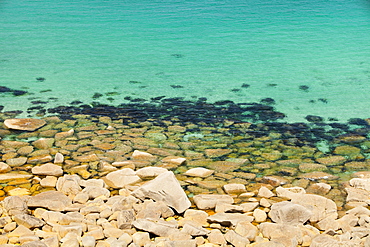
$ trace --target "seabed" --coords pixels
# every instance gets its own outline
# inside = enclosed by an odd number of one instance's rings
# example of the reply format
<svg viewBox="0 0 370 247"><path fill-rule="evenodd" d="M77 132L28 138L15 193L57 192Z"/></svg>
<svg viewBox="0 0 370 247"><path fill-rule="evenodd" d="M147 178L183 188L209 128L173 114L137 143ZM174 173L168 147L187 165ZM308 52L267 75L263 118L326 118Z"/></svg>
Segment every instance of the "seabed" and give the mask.
<svg viewBox="0 0 370 247"><path fill-rule="evenodd" d="M316 194L331 200L336 204L339 216L344 216L348 210L359 206L369 208L368 200L359 201L349 200L347 195L348 181L353 178L370 179L369 159L370 147L369 133L370 129L370 121L366 119L353 119L346 123L331 122L327 123L320 117L312 116L306 118L311 122L301 123L287 123L283 121L284 113L276 112L272 106L254 103L250 104L237 104L231 101L208 103L206 99L187 101L180 98L157 97L151 103L141 102L133 102L116 106L103 105L98 103L85 104L76 101L74 105L56 107L39 113L48 115L40 118L47 122L44 126L33 131L25 131L9 129L3 124L4 120L17 117L18 112L1 112L0 130L3 167L2 173L16 176L10 179L5 176L1 182L0 193L0 200L13 196L35 195L48 191L56 191L55 182L44 183L49 175L35 174L32 168L53 162L61 167L64 172L56 177L75 174L85 180L102 178L111 172L126 168L137 170L146 167L161 167L173 172L190 200L196 195L207 194L230 195L237 205L261 200L258 194L262 187L267 188L275 195L268 198L271 205L283 200L276 196L276 187L301 187L309 194ZM205 168L213 172L205 177L185 175L187 171L197 167ZM245 191L227 193L224 187L230 184L244 185ZM134 150L150 154L151 158L133 158ZM119 195L122 188L109 187L111 196ZM128 190L135 188L146 181L142 181L127 185ZM55 161L57 155L64 157L61 163ZM208 214L215 214L214 209L209 209ZM197 208L193 201L192 208Z"/></svg>

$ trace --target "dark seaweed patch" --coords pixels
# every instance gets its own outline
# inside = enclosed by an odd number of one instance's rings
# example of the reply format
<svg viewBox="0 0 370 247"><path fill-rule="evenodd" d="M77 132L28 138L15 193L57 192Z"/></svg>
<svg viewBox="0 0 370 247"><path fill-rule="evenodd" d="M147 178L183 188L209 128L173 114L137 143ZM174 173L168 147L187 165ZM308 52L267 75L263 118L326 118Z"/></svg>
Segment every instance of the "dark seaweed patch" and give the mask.
<svg viewBox="0 0 370 247"><path fill-rule="evenodd" d="M176 89L179 88L183 88L183 86L179 85L170 85L171 87Z"/></svg>
<svg viewBox="0 0 370 247"><path fill-rule="evenodd" d="M159 97L154 97L150 99L153 101L157 101L161 100L167 96L157 96Z"/></svg>
<svg viewBox="0 0 370 247"><path fill-rule="evenodd" d="M94 99L97 99L103 96L103 94L99 93L93 93L95 94L91 97Z"/></svg>
<svg viewBox="0 0 370 247"><path fill-rule="evenodd" d="M69 103L72 105L78 105L84 103L82 101L76 100Z"/></svg>
<svg viewBox="0 0 370 247"><path fill-rule="evenodd" d="M19 110L15 110L13 111L6 111L4 112L5 116L14 117L18 115L23 113L23 111Z"/></svg>
<svg viewBox="0 0 370 247"><path fill-rule="evenodd" d="M309 86L305 85L301 85L300 87L299 85L299 89L302 91L307 92L309 91Z"/></svg>
<svg viewBox="0 0 370 247"><path fill-rule="evenodd" d="M225 100L221 101L217 101L213 104L217 105L221 105L234 104L234 102L230 100Z"/></svg>
<svg viewBox="0 0 370 247"><path fill-rule="evenodd" d="M122 103L117 107L101 104L98 102L92 102L90 106L81 106L77 107L71 106L65 106L49 109L49 113L58 113L65 117L72 114L89 114L95 116L106 115L112 118L120 118L124 116L133 120L131 121L145 121L148 119L170 120L175 118L179 119L183 122L198 123L203 122L209 124L218 124L227 119L239 122L244 121L274 121L285 118L284 114L276 111L270 106L259 104L236 104L231 101L220 101L214 104L206 102L206 99L199 99L195 102L186 100L182 97L168 98L159 97L154 103L145 103L145 99L135 98L128 96L124 98L131 103Z"/></svg>
<svg viewBox="0 0 370 247"><path fill-rule="evenodd" d="M200 102L204 102L207 101L207 98L205 97L202 97L198 98L199 103Z"/></svg>
<svg viewBox="0 0 370 247"><path fill-rule="evenodd" d="M181 104L184 99L184 97L174 97L170 98L166 98L162 100L162 103L173 103L175 105L180 103Z"/></svg>
<svg viewBox="0 0 370 247"><path fill-rule="evenodd" d="M368 135L370 131L370 127L368 126L369 127L359 128L352 130L353 133L359 135L366 136Z"/></svg>
<svg viewBox="0 0 370 247"><path fill-rule="evenodd" d="M208 126L227 127L229 133L233 135L239 135L244 136L248 140L261 137L268 136L272 133L280 133L285 145L302 146L308 145L313 146L319 141L324 140L333 141L337 136L349 133L366 136L370 130L367 125L361 128L354 130L348 124L334 123L325 123L323 117L311 115L306 116L308 123L286 123L281 120L285 118L285 114L275 110L273 106L259 103L236 103L230 100L218 101L214 103L207 102L207 98L199 98L195 101L186 100L182 97L168 98L161 96L153 98L149 102L143 99L126 96L128 100L116 106L107 105L96 101L89 104L82 104L70 106L62 106L48 109L48 113L59 115L63 119L73 119L73 114L85 114L93 117L108 116L114 120L119 119L133 123L139 123L150 121L161 126L165 126L170 121L175 124L188 125L195 126L193 131L197 131L201 126ZM243 129L236 127L238 123L244 123L246 122L253 123L247 128ZM357 119L349 121L351 125L356 124L364 124L361 120ZM31 108L28 110L38 110L41 115L45 109L40 108ZM235 123L225 125L225 121Z"/></svg>
<svg viewBox="0 0 370 247"><path fill-rule="evenodd" d="M332 130L328 130L327 133L332 136L337 136L343 134L343 131L339 129L330 129Z"/></svg>
<svg viewBox="0 0 370 247"><path fill-rule="evenodd" d="M40 110L35 114L38 116L44 116L47 112L47 110L46 109L42 109Z"/></svg>
<svg viewBox="0 0 370 247"><path fill-rule="evenodd" d="M184 55L176 53L177 54L171 54L172 57L179 58L183 58L184 56Z"/></svg>
<svg viewBox="0 0 370 247"><path fill-rule="evenodd" d="M329 127L330 126L333 128L342 130L347 131L350 129L348 125L341 123L329 123Z"/></svg>
<svg viewBox="0 0 370 247"><path fill-rule="evenodd" d="M134 102L143 102L147 100L140 98L139 98L133 98L129 101Z"/></svg>
<svg viewBox="0 0 370 247"><path fill-rule="evenodd" d="M12 92L12 89L9 88L4 86L0 86L0 93Z"/></svg>
<svg viewBox="0 0 370 247"><path fill-rule="evenodd" d="M26 110L28 110L28 112L37 110L41 110L45 108L42 106L32 106L34 107L30 107Z"/></svg>
<svg viewBox="0 0 370 247"><path fill-rule="evenodd" d="M46 80L46 78L42 77L37 77L36 79L37 81L42 82Z"/></svg>
<svg viewBox="0 0 370 247"><path fill-rule="evenodd" d="M352 118L348 120L348 124L363 126L368 126L368 122L363 119L357 118Z"/></svg>
<svg viewBox="0 0 370 247"><path fill-rule="evenodd" d="M328 102L328 100L324 98L320 98L317 100L327 104Z"/></svg>
<svg viewBox="0 0 370 247"><path fill-rule="evenodd" d="M270 98L265 98L261 100L260 103L270 105L272 105L276 103L274 99Z"/></svg>
<svg viewBox="0 0 370 247"><path fill-rule="evenodd" d="M39 101L31 101L32 104L46 104L49 102L43 101L37 100Z"/></svg>
<svg viewBox="0 0 370 247"><path fill-rule="evenodd" d="M338 121L338 119L337 118L329 117L328 120L331 121Z"/></svg>
<svg viewBox="0 0 370 247"><path fill-rule="evenodd" d="M15 96L19 96L27 94L29 92L22 90L18 90L9 88L5 86L0 86L0 93L10 93L14 95Z"/></svg>
<svg viewBox="0 0 370 247"><path fill-rule="evenodd" d="M108 92L104 94L107 96L116 96L120 94L117 92Z"/></svg>
<svg viewBox="0 0 370 247"><path fill-rule="evenodd" d="M21 90L13 90L12 92L14 96L19 96L27 94L27 91Z"/></svg>
<svg viewBox="0 0 370 247"><path fill-rule="evenodd" d="M278 85L274 83L270 83L266 85L269 87L276 87Z"/></svg>
<svg viewBox="0 0 370 247"><path fill-rule="evenodd" d="M305 118L307 121L315 123L323 122L324 119L322 117L318 116L311 115L307 115Z"/></svg>

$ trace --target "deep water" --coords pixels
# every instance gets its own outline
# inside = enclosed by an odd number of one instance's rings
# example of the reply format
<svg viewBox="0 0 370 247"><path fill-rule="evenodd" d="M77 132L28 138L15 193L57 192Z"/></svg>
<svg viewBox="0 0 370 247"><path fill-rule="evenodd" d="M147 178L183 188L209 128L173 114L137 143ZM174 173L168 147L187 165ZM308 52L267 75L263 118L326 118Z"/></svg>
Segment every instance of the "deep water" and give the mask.
<svg viewBox="0 0 370 247"><path fill-rule="evenodd" d="M99 104L114 106L136 103L142 109L141 103L163 97L167 99L180 97L194 105L206 98L208 104L229 100L235 104L262 104L273 108L273 112L281 112L280 117L274 116L278 121L307 122L307 116L320 116L324 121L345 122L349 119L368 118L370 75L370 1L360 0L312 0L247 1L243 0L223 1L206 0L202 1L143 0L137 1L47 1L15 0L0 2L0 96L0 104L4 111L23 110L22 116L41 116L49 113L50 108L75 106L79 103L92 106ZM262 121L270 121L271 115L262 120L260 114L248 117Z"/></svg>

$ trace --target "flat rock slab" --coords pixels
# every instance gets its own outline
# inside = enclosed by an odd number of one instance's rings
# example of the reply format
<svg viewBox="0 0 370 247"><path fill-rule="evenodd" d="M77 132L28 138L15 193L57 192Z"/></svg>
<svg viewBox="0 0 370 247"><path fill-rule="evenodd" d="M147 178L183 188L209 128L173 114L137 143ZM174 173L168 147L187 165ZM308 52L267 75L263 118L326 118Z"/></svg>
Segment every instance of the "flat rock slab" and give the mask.
<svg viewBox="0 0 370 247"><path fill-rule="evenodd" d="M155 222L145 219L139 219L133 222L133 226L138 229L149 232L162 237L168 237L171 231L172 230L177 229L177 226L176 226L164 221L159 221Z"/></svg>
<svg viewBox="0 0 370 247"><path fill-rule="evenodd" d="M370 192L370 178L366 179L362 178L354 178L349 181L350 185L357 189L362 189L367 191Z"/></svg>
<svg viewBox="0 0 370 247"><path fill-rule="evenodd" d="M297 242L302 242L302 234L303 236L301 229L297 226L293 226L286 224L280 224L268 222L264 222L259 225L259 228L261 233L264 237L272 240L284 238L289 240L290 239L294 238L299 241ZM290 244L292 245L282 245L285 246L298 246L296 245ZM268 245L271 246L279 246L277 245ZM329 245L327 246L331 246L333 245Z"/></svg>
<svg viewBox="0 0 370 247"><path fill-rule="evenodd" d="M41 227L46 223L40 219L30 215L26 214L18 214L14 216L15 223L16 222L18 225L22 225L30 229L32 229L37 227Z"/></svg>
<svg viewBox="0 0 370 247"><path fill-rule="evenodd" d="M360 239L356 239L346 240L341 241L333 237L326 234L322 234L318 235L313 238L310 246L312 247L331 246L346 246L350 247L361 246L361 241Z"/></svg>
<svg viewBox="0 0 370 247"><path fill-rule="evenodd" d="M224 191L228 194L240 194L246 192L247 192L245 186L246 185L233 183L231 184L227 184L223 186Z"/></svg>
<svg viewBox="0 0 370 247"><path fill-rule="evenodd" d="M40 166L36 166L32 168L32 172L33 174L51 176L60 176L63 174L63 170L62 170L61 166L56 165L51 163L47 163Z"/></svg>
<svg viewBox="0 0 370 247"><path fill-rule="evenodd" d="M122 188L128 185L130 185L138 182L141 181L140 177L136 175L135 171L129 168L123 168L123 169L116 171L114 171L106 175L103 179L104 181L109 187L114 188Z"/></svg>
<svg viewBox="0 0 370 247"><path fill-rule="evenodd" d="M195 226L191 224L186 223L181 231L183 233L190 235L194 237L195 236L207 236L210 232L210 231L204 228Z"/></svg>
<svg viewBox="0 0 370 247"><path fill-rule="evenodd" d="M210 170L206 168L200 167L195 167L197 168L192 168L185 172L184 175L195 177L202 177L204 178L209 176L213 174L215 172L212 170Z"/></svg>
<svg viewBox="0 0 370 247"><path fill-rule="evenodd" d="M18 179L28 179L33 177L33 175L19 174L14 174L10 173L8 174L0 174L0 183Z"/></svg>
<svg viewBox="0 0 370 247"><path fill-rule="evenodd" d="M155 201L163 201L166 205L175 209L178 213L182 213L192 205L183 189L181 187L173 172L169 171L163 173L159 175L154 179L146 183L139 188L134 191L133 195L141 199L149 198Z"/></svg>
<svg viewBox="0 0 370 247"><path fill-rule="evenodd" d="M269 216L272 220L273 221L277 223L293 225L304 224L311 217L313 213L308 209L305 207L301 205L286 201L282 201L284 202L280 202L273 204L269 213Z"/></svg>
<svg viewBox="0 0 370 247"><path fill-rule="evenodd" d="M16 118L12 119L6 119L4 122L4 124L7 128L12 129L18 130L33 131L39 128L40 128L46 124L46 121L41 119L23 118Z"/></svg>
<svg viewBox="0 0 370 247"><path fill-rule="evenodd" d="M45 247L49 246L45 244L45 243L38 240L37 241L33 241L27 242L24 244L22 244L22 247Z"/></svg>
<svg viewBox="0 0 370 247"><path fill-rule="evenodd" d="M19 157L15 158L7 159L6 162L10 167L18 167L22 166L27 162L28 158L26 157Z"/></svg>
<svg viewBox="0 0 370 247"><path fill-rule="evenodd" d="M6 197L3 202L3 206L4 208L10 216L11 215L22 214L27 213L28 208L26 202L25 198L17 196L9 196L11 197Z"/></svg>
<svg viewBox="0 0 370 247"><path fill-rule="evenodd" d="M290 199L294 198L297 194L305 194L306 192L304 188L298 187L293 187L287 188L279 187L275 189L278 197L286 198Z"/></svg>
<svg viewBox="0 0 370 247"><path fill-rule="evenodd" d="M350 187L346 188L345 189L347 193L346 201L347 203L352 202L363 202L367 204L370 204L370 191L367 191L363 189L359 189Z"/></svg>
<svg viewBox="0 0 370 247"><path fill-rule="evenodd" d="M160 167L146 167L139 169L136 171L136 175L140 177L142 179L152 179L156 177L160 174L168 171L167 169Z"/></svg>
<svg viewBox="0 0 370 247"><path fill-rule="evenodd" d="M250 241L246 238L238 234L234 231L233 230L229 230L225 235L225 239L234 246L248 246L250 243Z"/></svg>
<svg viewBox="0 0 370 247"><path fill-rule="evenodd" d="M311 223L313 222L317 222L327 217L333 217L335 220L338 216L337 209L335 202L322 196L311 194L298 194L298 193L292 196L291 202L297 204L301 205L311 211L312 213L311 217L309 219Z"/></svg>
<svg viewBox="0 0 370 247"><path fill-rule="evenodd" d="M57 191L47 191L36 195L37 196L30 197L30 198L27 203L28 207L40 207L55 211L62 211L66 208L72 205L72 200L65 195L61 192Z"/></svg>
<svg viewBox="0 0 370 247"><path fill-rule="evenodd" d="M89 199L94 199L98 197L102 197L109 198L110 196L110 191L108 189L99 187L97 186L87 186L80 192L88 195Z"/></svg>
<svg viewBox="0 0 370 247"><path fill-rule="evenodd" d="M234 201L232 197L228 195L205 194L204 194L201 194L194 196L193 199L198 209L211 209L215 208L217 203L223 203L230 204L234 203Z"/></svg>
<svg viewBox="0 0 370 247"><path fill-rule="evenodd" d="M11 170L11 167L7 164L3 162L0 162L0 173L5 173Z"/></svg>

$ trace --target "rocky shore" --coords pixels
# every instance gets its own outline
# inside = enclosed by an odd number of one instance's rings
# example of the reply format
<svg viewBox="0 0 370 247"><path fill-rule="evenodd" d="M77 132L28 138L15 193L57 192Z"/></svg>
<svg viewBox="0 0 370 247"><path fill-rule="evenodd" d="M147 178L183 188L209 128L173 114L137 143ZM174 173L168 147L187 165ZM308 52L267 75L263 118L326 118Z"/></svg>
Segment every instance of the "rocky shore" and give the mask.
<svg viewBox="0 0 370 247"><path fill-rule="evenodd" d="M268 125L226 121L217 126L190 123L174 120L133 122L126 119L113 119L107 116L95 116L78 114L64 120L58 116L39 119L4 119L0 127L2 161L0 165L0 233L0 246L147 246L366 246L370 246L370 173L368 157L370 146L366 128L360 128L349 133L341 133L328 142L312 143L304 136L300 137L292 126L284 128L284 132L272 131Z"/></svg>

